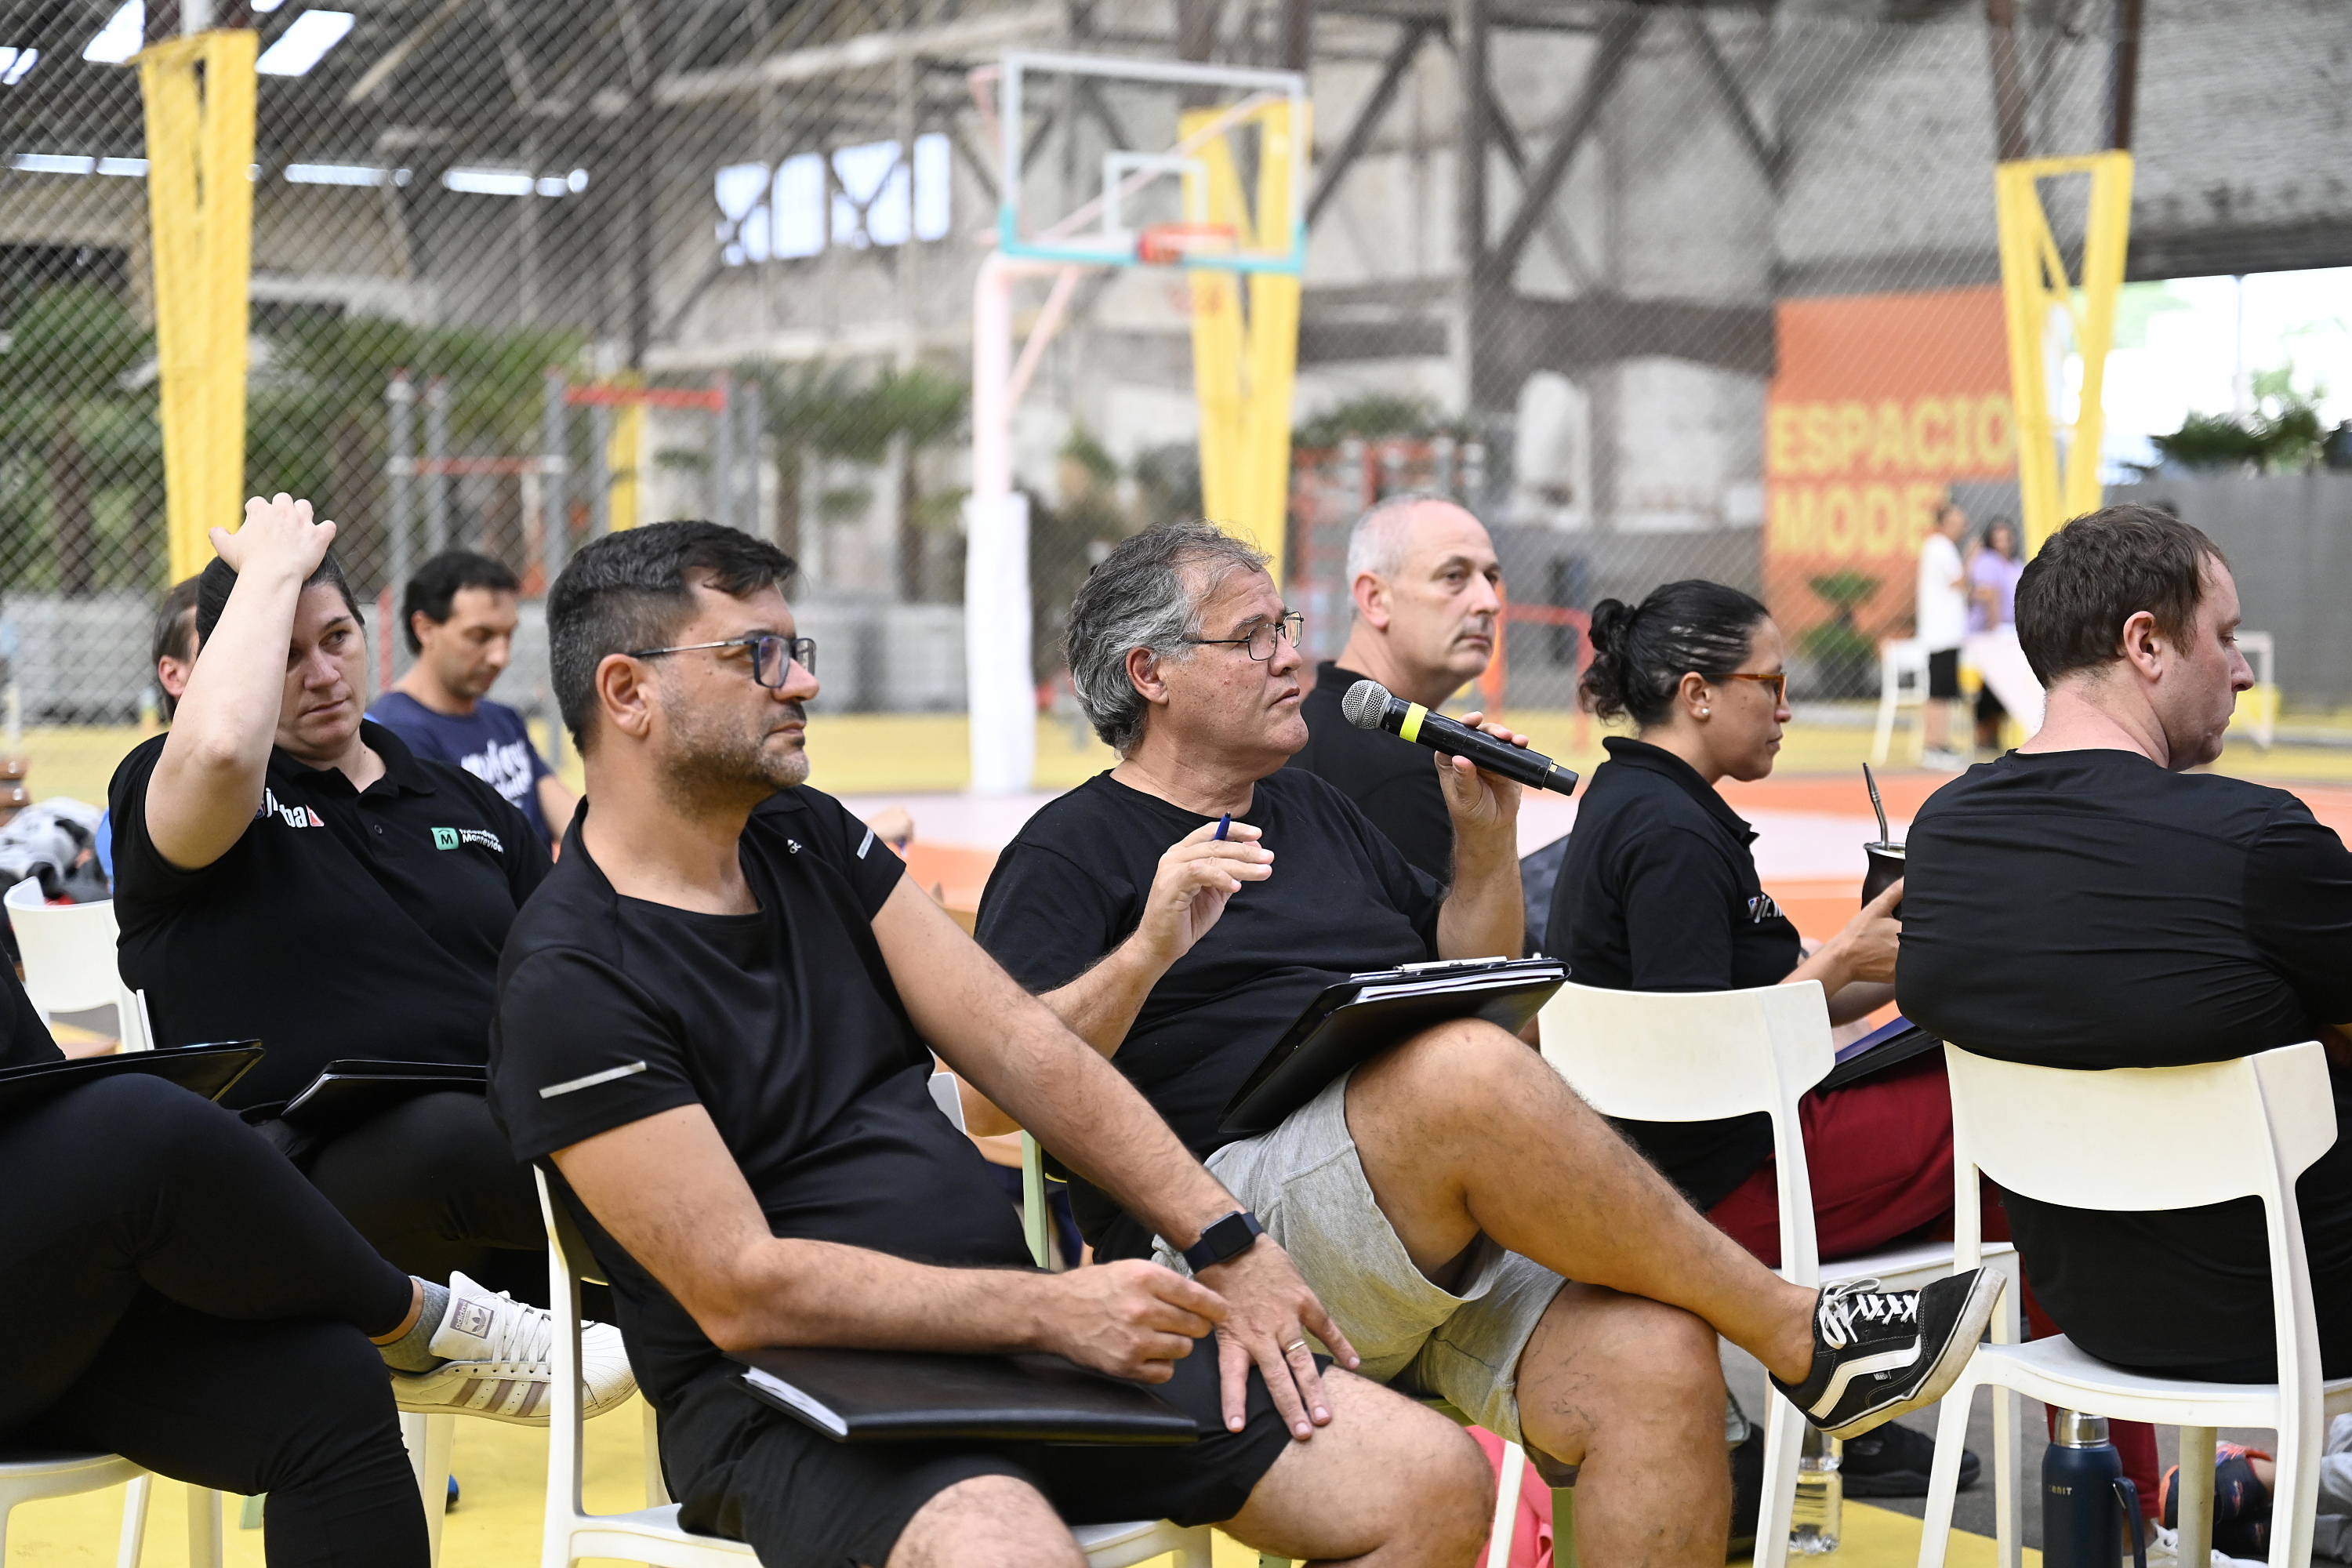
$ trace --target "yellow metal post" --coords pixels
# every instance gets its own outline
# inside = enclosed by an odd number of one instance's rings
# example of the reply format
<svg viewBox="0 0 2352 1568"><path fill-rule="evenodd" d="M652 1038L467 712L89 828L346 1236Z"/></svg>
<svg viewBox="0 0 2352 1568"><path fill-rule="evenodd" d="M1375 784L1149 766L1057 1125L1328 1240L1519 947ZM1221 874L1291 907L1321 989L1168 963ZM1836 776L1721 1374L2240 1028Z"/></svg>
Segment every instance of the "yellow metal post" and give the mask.
<svg viewBox="0 0 2352 1568"><path fill-rule="evenodd" d="M2080 156L2001 162L1996 168L1996 199L2026 553L2029 558L2068 519L2097 509L2102 498L2098 460L2104 432L2104 373L2124 270L2128 237L2133 162L2128 152L2112 151ZM2090 176L2081 279L2071 280L2037 182L2074 174ZM2068 436L2062 476L2053 409L2049 329L2063 310L2084 369L2078 411Z"/></svg>
<svg viewBox="0 0 2352 1568"><path fill-rule="evenodd" d="M243 496L252 193L251 167L255 136L257 37L250 29L225 29L156 44L137 56L145 114L170 564L173 582L199 571L211 556L209 528L237 526Z"/></svg>
<svg viewBox="0 0 2352 1568"><path fill-rule="evenodd" d="M1273 557L1271 570L1278 583L1284 571L1289 485L1289 449L1300 297L1297 278L1263 271L1248 277L1248 320L1244 321L1242 279L1229 271L1196 267L1190 270L1196 399L1200 409L1203 508L1209 518L1248 538ZM1285 101L1269 105L1249 117L1259 127L1258 172L1255 222L1244 195L1227 137L1215 137L1195 151L1201 168L1184 175L1185 221L1230 227L1238 248L1276 250L1289 247L1291 114ZM1179 133L1188 141L1224 110L1198 109L1181 116Z"/></svg>
<svg viewBox="0 0 2352 1568"><path fill-rule="evenodd" d="M634 529L639 522L645 462L646 409L642 403L629 402L614 407L606 450L606 464L609 481L607 517L612 532ZM623 373L611 384L633 388L642 385L642 378L634 373Z"/></svg>

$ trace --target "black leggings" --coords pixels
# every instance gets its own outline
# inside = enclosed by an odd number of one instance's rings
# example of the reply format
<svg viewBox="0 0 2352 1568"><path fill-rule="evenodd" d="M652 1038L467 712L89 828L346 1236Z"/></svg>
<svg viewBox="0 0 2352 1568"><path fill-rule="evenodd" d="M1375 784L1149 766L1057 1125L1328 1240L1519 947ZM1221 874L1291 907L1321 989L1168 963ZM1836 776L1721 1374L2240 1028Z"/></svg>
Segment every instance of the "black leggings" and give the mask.
<svg viewBox="0 0 2352 1568"><path fill-rule="evenodd" d="M422 1095L325 1144L309 1162L310 1179L357 1231L402 1270L439 1283L459 1269L492 1289L510 1289L517 1299L546 1306L547 1275L544 1226L530 1170L517 1162L480 1094L453 1091Z"/></svg>
<svg viewBox="0 0 2352 1568"><path fill-rule="evenodd" d="M0 1440L117 1452L168 1478L242 1495L268 1492L267 1552L270 1568L420 1568L428 1559L423 1513L382 1359L367 1337L397 1328L414 1299L407 1275L379 1256L261 1137L229 1112L155 1078L128 1075L75 1089L0 1126L0 1339L10 1363L0 1386Z"/></svg>

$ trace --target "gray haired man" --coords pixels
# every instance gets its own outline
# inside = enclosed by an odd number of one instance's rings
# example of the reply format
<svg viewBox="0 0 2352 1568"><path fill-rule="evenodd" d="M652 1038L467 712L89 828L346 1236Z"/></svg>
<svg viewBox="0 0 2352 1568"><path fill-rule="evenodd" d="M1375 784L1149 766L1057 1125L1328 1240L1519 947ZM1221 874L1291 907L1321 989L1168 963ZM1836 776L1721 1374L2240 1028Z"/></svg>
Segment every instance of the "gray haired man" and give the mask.
<svg viewBox="0 0 2352 1568"><path fill-rule="evenodd" d="M1514 1036L1479 1020L1448 1022L1410 1037L1333 1084L1268 1134L1231 1142L1216 1131L1220 1110L1275 1039L1318 990L1355 971L1520 951L1521 907L1513 842L1517 787L1450 758L1439 773L1458 849L1450 889L1417 869L1333 785L1283 763L1304 744L1296 621L1253 547L1202 524L1125 540L1093 573L1071 609L1067 646L1080 700L1119 764L1039 811L1003 855L981 904L978 936L1006 969L1124 1072L1292 1258L1361 1356L1364 1374L1447 1400L1491 1430L1525 1442L1549 1475L1580 1466L1579 1549L1592 1562L1720 1563L1731 1521L1717 1331L1755 1354L1822 1429L1851 1436L1938 1396L1964 1363L1997 1299L1999 1281L1977 1270L1912 1294L1840 1285L1820 1292L1785 1283L1711 1226ZM1081 1224L1103 1257L1150 1255L1156 1238L1106 1194L1074 1184Z"/></svg>
<svg viewBox="0 0 2352 1568"><path fill-rule="evenodd" d="M1467 510L1442 497L1414 493L1389 497L1365 512L1351 530L1346 564L1354 620L1340 658L1318 665L1314 688L1300 705L1309 739L1287 764L1314 773L1340 789L1412 864L1443 884L1453 879L1454 826L1438 777L1446 763L1349 724L1341 710L1341 699L1357 680L1371 678L1400 698L1434 710L1486 671L1500 635L1502 571L1486 529Z"/></svg>

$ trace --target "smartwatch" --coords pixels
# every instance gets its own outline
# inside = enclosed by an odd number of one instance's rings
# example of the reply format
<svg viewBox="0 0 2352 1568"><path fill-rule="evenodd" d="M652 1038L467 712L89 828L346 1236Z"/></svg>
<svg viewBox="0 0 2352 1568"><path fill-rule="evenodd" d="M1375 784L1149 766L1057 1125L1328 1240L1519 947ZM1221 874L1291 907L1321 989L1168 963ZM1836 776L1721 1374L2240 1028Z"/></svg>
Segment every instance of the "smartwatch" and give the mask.
<svg viewBox="0 0 2352 1568"><path fill-rule="evenodd" d="M1204 1228L1199 1240L1181 1254L1193 1272L1230 1260L1248 1249L1265 1231L1257 1217L1246 1208L1234 1211Z"/></svg>

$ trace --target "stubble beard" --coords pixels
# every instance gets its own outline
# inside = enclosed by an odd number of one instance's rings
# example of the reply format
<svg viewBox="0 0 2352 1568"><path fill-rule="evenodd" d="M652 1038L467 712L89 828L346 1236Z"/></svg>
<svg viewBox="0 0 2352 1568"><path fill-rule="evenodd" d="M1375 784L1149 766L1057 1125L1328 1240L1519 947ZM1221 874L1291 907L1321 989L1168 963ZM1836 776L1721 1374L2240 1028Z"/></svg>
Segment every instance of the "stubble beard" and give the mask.
<svg viewBox="0 0 2352 1568"><path fill-rule="evenodd" d="M803 744L785 748L769 739L777 722L806 722L803 706L796 701L780 705L762 705L760 727L752 729L738 719L684 707L672 721L670 754L664 771L672 798L691 814L741 808L805 782L810 766Z"/></svg>

